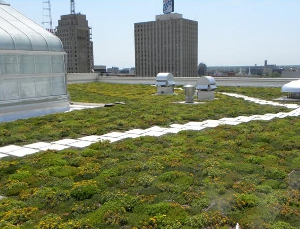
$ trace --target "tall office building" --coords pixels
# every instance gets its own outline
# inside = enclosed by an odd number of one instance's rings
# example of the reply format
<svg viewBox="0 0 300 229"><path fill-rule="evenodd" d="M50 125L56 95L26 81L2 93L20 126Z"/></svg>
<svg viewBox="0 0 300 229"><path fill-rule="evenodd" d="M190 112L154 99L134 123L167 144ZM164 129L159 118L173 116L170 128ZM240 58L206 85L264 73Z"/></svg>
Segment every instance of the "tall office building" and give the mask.
<svg viewBox="0 0 300 229"><path fill-rule="evenodd" d="M86 15L78 14L71 14L67 15L63 15L59 21L56 30L56 34L62 41L65 52L67 52L67 71L70 73L87 73L92 72L94 66L93 55L93 44L91 36L91 29L88 25L88 21L86 19Z"/></svg>
<svg viewBox="0 0 300 229"><path fill-rule="evenodd" d="M197 77L198 53L198 22L182 18L182 14L174 13L169 14L157 15L155 21L136 23L134 24L135 40L135 56L136 76L143 77L154 77L160 72L170 72L176 77Z"/></svg>

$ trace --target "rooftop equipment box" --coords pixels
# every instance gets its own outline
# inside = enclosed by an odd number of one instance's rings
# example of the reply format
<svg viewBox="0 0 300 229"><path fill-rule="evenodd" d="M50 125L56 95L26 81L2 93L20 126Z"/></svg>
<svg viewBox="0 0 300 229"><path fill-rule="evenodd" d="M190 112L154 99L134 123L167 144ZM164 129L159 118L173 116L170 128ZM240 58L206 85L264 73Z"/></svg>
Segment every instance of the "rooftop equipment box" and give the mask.
<svg viewBox="0 0 300 229"><path fill-rule="evenodd" d="M157 74L156 78L157 94L161 95L166 94L174 94L174 85L175 87L174 77L172 73L158 73L158 76Z"/></svg>
<svg viewBox="0 0 300 229"><path fill-rule="evenodd" d="M197 96L198 100L213 100L214 98L214 92L216 88L217 88L216 83L214 78L210 76L204 76L199 78L196 84Z"/></svg>

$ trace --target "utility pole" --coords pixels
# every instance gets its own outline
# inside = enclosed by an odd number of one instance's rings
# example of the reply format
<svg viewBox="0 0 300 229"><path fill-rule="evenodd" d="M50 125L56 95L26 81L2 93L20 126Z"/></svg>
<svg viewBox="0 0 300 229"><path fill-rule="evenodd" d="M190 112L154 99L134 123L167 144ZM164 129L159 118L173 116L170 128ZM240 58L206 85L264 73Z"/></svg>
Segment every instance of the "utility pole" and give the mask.
<svg viewBox="0 0 300 229"><path fill-rule="evenodd" d="M43 3L43 21L42 23L44 28L49 31L49 32L54 33L53 26L52 27L52 22L51 5L50 0L44 0ZM48 25L48 26L46 25L47 23Z"/></svg>
<svg viewBox="0 0 300 229"><path fill-rule="evenodd" d="M70 0L70 4L71 14L75 14L75 0Z"/></svg>

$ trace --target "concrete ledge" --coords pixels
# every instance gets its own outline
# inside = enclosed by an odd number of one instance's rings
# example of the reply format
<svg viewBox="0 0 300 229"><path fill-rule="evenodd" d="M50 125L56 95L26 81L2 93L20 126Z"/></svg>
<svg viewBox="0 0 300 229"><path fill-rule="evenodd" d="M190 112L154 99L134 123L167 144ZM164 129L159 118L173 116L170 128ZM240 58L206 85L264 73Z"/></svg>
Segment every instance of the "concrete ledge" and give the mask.
<svg viewBox="0 0 300 229"><path fill-rule="evenodd" d="M62 112L68 111L70 108L69 95L63 96L58 96L50 98L31 101L19 101L15 103L5 104L0 104L0 122L6 122L33 117Z"/></svg>
<svg viewBox="0 0 300 229"><path fill-rule="evenodd" d="M100 76L99 77L98 73L70 73L68 74L67 75L67 81L69 84L76 83L81 83L96 82L98 81Z"/></svg>

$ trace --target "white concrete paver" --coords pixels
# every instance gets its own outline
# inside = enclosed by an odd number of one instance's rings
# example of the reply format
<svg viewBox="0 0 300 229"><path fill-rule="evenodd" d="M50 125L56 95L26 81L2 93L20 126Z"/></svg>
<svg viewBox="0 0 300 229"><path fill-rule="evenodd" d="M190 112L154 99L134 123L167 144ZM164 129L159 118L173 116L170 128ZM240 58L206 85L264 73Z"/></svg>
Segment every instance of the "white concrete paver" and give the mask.
<svg viewBox="0 0 300 229"><path fill-rule="evenodd" d="M176 134L183 130L182 128L169 128L169 129L164 131L164 133L169 134L169 133L172 134Z"/></svg>
<svg viewBox="0 0 300 229"><path fill-rule="evenodd" d="M125 135L121 138L123 139L130 138L137 138L141 136L138 134L129 134L131 133Z"/></svg>
<svg viewBox="0 0 300 229"><path fill-rule="evenodd" d="M226 120L228 121L223 121L222 124L229 125L235 125L233 126L238 125L243 122L238 121L234 121Z"/></svg>
<svg viewBox="0 0 300 229"><path fill-rule="evenodd" d="M24 145L24 147L29 148L36 149L40 149L44 147L50 146L51 144L52 143L42 142L38 142L36 143L31 144L27 145Z"/></svg>
<svg viewBox="0 0 300 229"><path fill-rule="evenodd" d="M149 131L143 134L140 135L143 136L150 136L157 137L161 136L165 134L164 132L154 131Z"/></svg>
<svg viewBox="0 0 300 229"><path fill-rule="evenodd" d="M64 145L55 144L51 144L50 146L43 147L40 149L41 151L52 150L56 150L58 151L63 150L69 148L70 148L70 146Z"/></svg>
<svg viewBox="0 0 300 229"><path fill-rule="evenodd" d="M288 116L288 113L286 112L278 112L280 113L276 113L275 116L276 117L278 118L284 116L284 117Z"/></svg>
<svg viewBox="0 0 300 229"><path fill-rule="evenodd" d="M167 134L176 134L181 131L186 130L192 130L199 131L208 128L213 128L222 125L237 125L241 123L245 123L250 121L259 120L267 121L276 118L283 118L291 116L300 116L300 106L296 104L281 104L277 102L268 101L231 93L221 93L228 96L232 96L245 99L245 100L263 105L282 106L293 110L289 112L281 112L274 114L270 113L262 115L242 116L231 118L226 117L218 120L207 120L200 122L189 122L185 124L171 124L169 128L165 128L157 126L154 126L147 129L135 129L123 132L113 132L102 135L95 135L87 136L76 139L64 139L48 143L46 142L39 142L23 146L11 145L0 147L0 159L9 156L16 156L21 157L39 152L39 151L54 150L58 151L72 147L80 148L84 148L96 142L109 140L111 143L128 138L135 138L143 136L151 136L158 137ZM73 106L72 109L83 109L87 107Z"/></svg>
<svg viewBox="0 0 300 229"><path fill-rule="evenodd" d="M71 112L76 110L91 109L101 107L103 107L103 105L87 105L81 104L83 105L75 104L71 104L70 107L71 108L67 111L65 112Z"/></svg>
<svg viewBox="0 0 300 229"><path fill-rule="evenodd" d="M223 118L218 121L221 121L223 123L228 121L231 122L239 122L237 118Z"/></svg>
<svg viewBox="0 0 300 229"><path fill-rule="evenodd" d="M281 114L281 115L277 117L279 118L285 118L289 116L289 114Z"/></svg>
<svg viewBox="0 0 300 229"><path fill-rule="evenodd" d="M286 104L286 108L291 109L295 109L299 108L299 105L295 104Z"/></svg>
<svg viewBox="0 0 300 229"><path fill-rule="evenodd" d="M196 124L197 125L192 125L189 123L188 122L185 126L184 130L193 130L198 131L202 130L206 128L207 127L202 125Z"/></svg>
<svg viewBox="0 0 300 229"><path fill-rule="evenodd" d="M126 133L118 132L113 132L106 134L102 135L102 137L115 138L119 138L125 135L126 135Z"/></svg>
<svg viewBox="0 0 300 229"><path fill-rule="evenodd" d="M94 142L99 142L97 141L101 140L101 136L97 135L90 135L92 136L87 136L79 138L77 139L80 140Z"/></svg>
<svg viewBox="0 0 300 229"><path fill-rule="evenodd" d="M85 141L75 141L77 142L69 143L68 146L79 148L84 148L89 146L95 142Z"/></svg>
<svg viewBox="0 0 300 229"><path fill-rule="evenodd" d="M14 156L21 157L32 154L39 152L40 150L33 149L22 147L21 149L9 152L6 153L9 155Z"/></svg>
<svg viewBox="0 0 300 229"><path fill-rule="evenodd" d="M274 116L268 116L263 115L253 118L253 120L257 120L268 121L274 118Z"/></svg>
<svg viewBox="0 0 300 229"><path fill-rule="evenodd" d="M100 140L107 140L111 142L114 142L122 140L126 138L128 138L127 134L123 132L113 132L106 134L102 135Z"/></svg>
<svg viewBox="0 0 300 229"><path fill-rule="evenodd" d="M110 137L103 137L102 136L101 141L110 141L112 143L120 140L122 139Z"/></svg>
<svg viewBox="0 0 300 229"><path fill-rule="evenodd" d="M144 133L147 131L140 129L134 129L132 130L127 131L124 133L129 134L134 134L139 135Z"/></svg>
<svg viewBox="0 0 300 229"><path fill-rule="evenodd" d="M8 156L9 155L0 153L0 158L3 158Z"/></svg>
<svg viewBox="0 0 300 229"><path fill-rule="evenodd" d="M9 145L7 146L1 147L0 149L0 153L3 153L7 154L7 153L22 149L24 148L19 146L13 145Z"/></svg>
<svg viewBox="0 0 300 229"><path fill-rule="evenodd" d="M223 122L220 124L227 125L237 125L245 122L252 121L253 119L253 117L251 117L251 119L244 120L235 118L224 118L219 120Z"/></svg>
<svg viewBox="0 0 300 229"><path fill-rule="evenodd" d="M229 96L235 97L238 98L243 98L245 100L256 103L263 105L265 105L280 106L285 107L290 109L294 109L299 108L299 105L295 104L284 104L276 102L263 100L250 97L233 93L227 93L223 92L222 94Z"/></svg>
<svg viewBox="0 0 300 229"><path fill-rule="evenodd" d="M189 122L183 125L187 126L202 126L204 122Z"/></svg>
<svg viewBox="0 0 300 229"><path fill-rule="evenodd" d="M294 110L288 113L290 117L291 116L299 116L300 114L300 109L295 109L297 110Z"/></svg>
<svg viewBox="0 0 300 229"><path fill-rule="evenodd" d="M185 125L181 124L171 124L170 127L173 128L180 129L184 129L185 127Z"/></svg>
<svg viewBox="0 0 300 229"><path fill-rule="evenodd" d="M235 119L239 122L241 122L245 123L253 120L253 117L249 116L250 117L246 116L239 116Z"/></svg>
<svg viewBox="0 0 300 229"><path fill-rule="evenodd" d="M158 126L154 126L152 127L151 127L147 129L145 129L145 131L154 132L161 132L166 130L167 129L169 128L163 128Z"/></svg>
<svg viewBox="0 0 300 229"><path fill-rule="evenodd" d="M202 126L207 127L213 128L218 126L223 123L221 122L223 121L215 120L206 120L205 123L204 121Z"/></svg>
<svg viewBox="0 0 300 229"><path fill-rule="evenodd" d="M78 140L74 139L63 139L58 141L52 142L53 144L64 145L68 145L72 143L78 142Z"/></svg>

